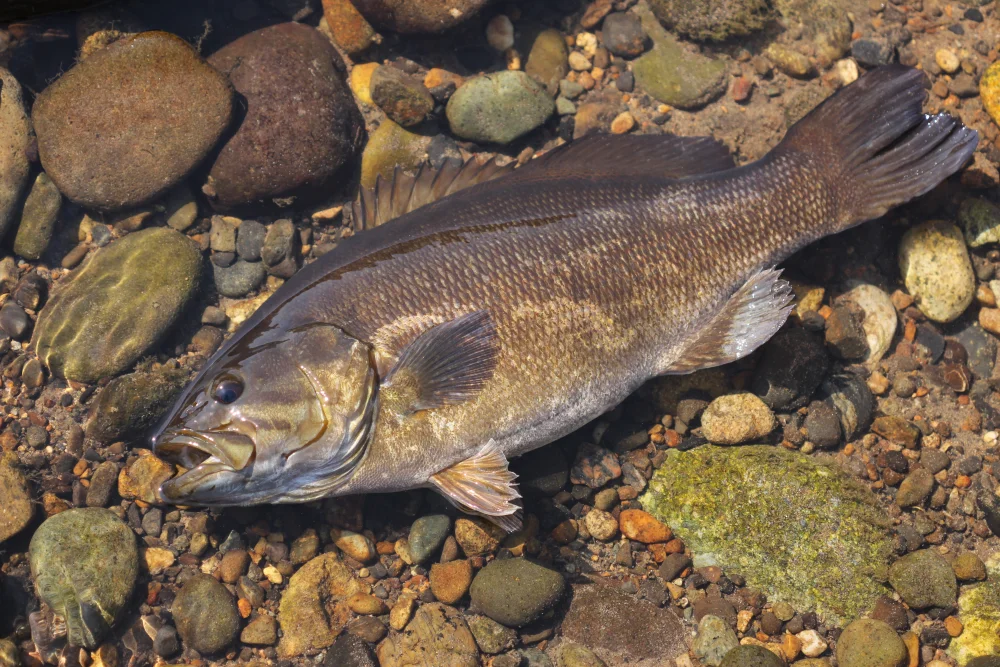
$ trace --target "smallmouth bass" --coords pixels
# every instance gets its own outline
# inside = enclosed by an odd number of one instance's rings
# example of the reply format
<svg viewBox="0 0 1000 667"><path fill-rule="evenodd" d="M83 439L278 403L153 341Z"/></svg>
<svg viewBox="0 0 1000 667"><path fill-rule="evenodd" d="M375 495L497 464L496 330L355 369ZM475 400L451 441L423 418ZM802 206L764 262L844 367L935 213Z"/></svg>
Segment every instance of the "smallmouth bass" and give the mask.
<svg viewBox="0 0 1000 667"><path fill-rule="evenodd" d="M926 192L965 165L979 137L949 115L923 115L924 74L901 65L878 68L831 96L791 129L776 148L756 162L737 168L725 148L709 138L658 135L592 136L567 144L514 170L471 162L381 183L354 206L357 216L377 226L344 241L284 284L208 361L154 434L154 450L189 469L161 487L161 496L170 503L216 505L303 502L329 496L433 487L462 510L488 517L509 531L519 526L518 491L507 461L571 432L616 405L653 376L684 373L732 362L754 351L781 327L790 311L791 291L774 266L807 244L874 218Z"/></svg>

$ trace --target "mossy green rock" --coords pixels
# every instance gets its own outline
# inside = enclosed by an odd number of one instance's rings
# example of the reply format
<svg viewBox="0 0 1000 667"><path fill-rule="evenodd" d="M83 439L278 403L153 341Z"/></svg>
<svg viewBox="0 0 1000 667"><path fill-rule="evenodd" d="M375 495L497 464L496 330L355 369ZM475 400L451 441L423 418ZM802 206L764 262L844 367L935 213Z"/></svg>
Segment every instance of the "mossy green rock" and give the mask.
<svg viewBox="0 0 1000 667"><path fill-rule="evenodd" d="M765 0L651 0L650 5L655 16L667 26L686 36L699 40L723 41L732 37L747 35L764 27L770 13L770 3Z"/></svg>
<svg viewBox="0 0 1000 667"><path fill-rule="evenodd" d="M749 585L765 592L769 599L783 600L802 610L815 610L830 620L843 621L870 609L885 590L884 581L892 544L888 528L889 521L871 492L838 469L803 454L769 446L754 445L737 448L704 446L688 452L670 451L640 500L644 508L673 529L700 557L696 565L716 564L745 576Z"/></svg>
<svg viewBox="0 0 1000 667"><path fill-rule="evenodd" d="M995 556L987 562L987 580L975 585L964 587L958 599L958 616L964 626L963 632L957 637L952 639L947 652L961 664L973 667L973 659L992 656L996 661L995 665L982 664L975 667L1000 667L1000 637L997 630L1000 625L1000 557Z"/></svg>
<svg viewBox="0 0 1000 667"><path fill-rule="evenodd" d="M559 82L569 71L568 58L569 52L565 39L560 31L555 29L548 29L539 31L532 30L523 32L521 51L529 53L525 62L524 71L537 80L544 86L550 95L554 95L559 86Z"/></svg>
<svg viewBox="0 0 1000 667"><path fill-rule="evenodd" d="M959 209L958 220L963 230L967 245L973 248L993 243L1000 242L1000 208L987 200L979 198L971 198L963 201Z"/></svg>
<svg viewBox="0 0 1000 667"><path fill-rule="evenodd" d="M564 592L565 582L561 574L522 558L493 561L477 574L471 585L470 594L473 605L485 615L502 624L511 627L520 627L536 619L556 604Z"/></svg>
<svg viewBox="0 0 1000 667"><path fill-rule="evenodd" d="M506 144L538 127L555 112L555 103L545 88L524 72L507 70L475 77L463 84L451 97L445 110L452 132L463 139L486 143Z"/></svg>
<svg viewBox="0 0 1000 667"><path fill-rule="evenodd" d="M36 260L40 258L47 248L52 238L62 201L62 196L50 178L43 171L37 177L26 199L15 238L13 248L15 253L27 259Z"/></svg>
<svg viewBox="0 0 1000 667"><path fill-rule="evenodd" d="M111 511L101 508L77 508L58 513L41 524L32 538L29 548L30 567L39 597L66 621L69 644L94 649L109 631L119 613L131 597L138 570L138 552L134 533Z"/></svg>
<svg viewBox="0 0 1000 667"><path fill-rule="evenodd" d="M923 549L905 555L892 564L889 570L889 581L893 587L910 607L916 609L923 609L931 607L949 607L955 603L957 592L957 580L951 565L938 553L930 549Z"/></svg>
<svg viewBox="0 0 1000 667"><path fill-rule="evenodd" d="M660 25L653 14L647 10L636 10L640 15L642 26L653 42L653 48L633 62L633 71L637 86L661 102L683 109L695 109L701 107L722 95L726 89L726 64L722 61L688 51Z"/></svg>
<svg viewBox="0 0 1000 667"><path fill-rule="evenodd" d="M720 667L784 667L783 661L770 651L762 646L752 645L741 645L729 651L720 663Z"/></svg>
<svg viewBox="0 0 1000 667"><path fill-rule="evenodd" d="M836 656L839 667L904 667L908 662L908 652L906 646L893 628L884 622L873 619L859 619L849 624L842 633L836 644Z"/></svg>
<svg viewBox="0 0 1000 667"><path fill-rule="evenodd" d="M136 372L115 379L102 389L91 410L91 416L86 431L87 436L101 442L128 440L138 437L155 424L170 406L172 400L183 386L189 374L179 370L163 369L165 370Z"/></svg>
<svg viewBox="0 0 1000 667"><path fill-rule="evenodd" d="M169 228L161 227L132 233L100 250L57 289L39 315L34 334L33 343L37 355L55 375L80 382L94 382L102 378L116 375L127 369L159 342L176 320L197 290L202 272L202 256L194 243L184 235Z"/></svg>

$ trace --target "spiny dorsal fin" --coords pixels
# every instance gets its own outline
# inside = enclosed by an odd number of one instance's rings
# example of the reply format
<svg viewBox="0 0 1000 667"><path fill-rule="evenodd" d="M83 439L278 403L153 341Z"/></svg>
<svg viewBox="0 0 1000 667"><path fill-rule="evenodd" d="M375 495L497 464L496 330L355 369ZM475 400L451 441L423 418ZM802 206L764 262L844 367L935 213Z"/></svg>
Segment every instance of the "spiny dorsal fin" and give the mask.
<svg viewBox="0 0 1000 667"><path fill-rule="evenodd" d="M457 159L447 159L439 170L427 163L423 164L415 175L409 175L397 166L391 179L383 179L379 174L373 188L362 188L352 207L354 231L360 231L377 226L460 190L511 173L516 163L500 166L495 158L481 164L474 157L464 162Z"/></svg>
<svg viewBox="0 0 1000 667"><path fill-rule="evenodd" d="M780 270L771 268L757 272L734 294L698 337L688 345L679 358L670 362L662 374L683 374L728 363L746 356L773 336L786 320L793 307L790 303L793 297L790 284L779 278Z"/></svg>
<svg viewBox="0 0 1000 667"><path fill-rule="evenodd" d="M670 178L681 178L731 169L735 166L732 156L724 145L710 137L685 137L667 134L659 135L624 135L590 134L575 141L558 147L527 163L506 180L505 185L521 179L584 177L606 178L610 175L621 176L658 176Z"/></svg>
<svg viewBox="0 0 1000 667"><path fill-rule="evenodd" d="M495 325L488 311L483 309L437 325L422 333L403 349L396 363L387 376L379 391L382 408L400 417L422 410L427 410L460 403L474 398L493 375L500 347Z"/></svg>
<svg viewBox="0 0 1000 667"><path fill-rule="evenodd" d="M430 480L447 499L465 512L482 516L495 523L509 533L519 530L522 524L521 509L516 502L520 497L515 481L518 475L509 470L507 459L495 442L491 439L478 453L431 476Z"/></svg>

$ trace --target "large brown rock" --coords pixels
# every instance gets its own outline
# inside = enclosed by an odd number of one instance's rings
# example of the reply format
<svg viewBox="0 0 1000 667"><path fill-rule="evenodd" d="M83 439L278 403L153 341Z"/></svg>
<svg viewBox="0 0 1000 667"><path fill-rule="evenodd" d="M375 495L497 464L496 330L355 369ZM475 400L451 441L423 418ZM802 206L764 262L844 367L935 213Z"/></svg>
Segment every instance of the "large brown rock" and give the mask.
<svg viewBox="0 0 1000 667"><path fill-rule="evenodd" d="M26 150L31 141L31 123L24 107L22 89L18 81L9 71L0 66L0 237L6 234L8 228L17 215L22 193L28 181L30 164L26 154Z"/></svg>
<svg viewBox="0 0 1000 667"><path fill-rule="evenodd" d="M46 172L64 195L85 207L111 211L132 207L155 199L174 186L208 155L230 122L232 111L232 91L224 76L207 64L187 42L172 34L156 31L127 37L99 51L64 74L39 95L31 113L37 135L39 156Z"/></svg>
<svg viewBox="0 0 1000 667"><path fill-rule="evenodd" d="M339 169L354 156L363 135L363 121L344 78L344 64L327 38L311 27L295 23L285 23L255 31L231 43L210 57L210 63L228 75L235 89L245 98L246 114L237 131L225 144L214 161L204 190L216 208L228 209L256 202L291 197L308 199L328 192Z"/></svg>
<svg viewBox="0 0 1000 667"><path fill-rule="evenodd" d="M378 27L401 33L440 33L466 20L490 3L491 0L352 0L357 9L371 22Z"/></svg>

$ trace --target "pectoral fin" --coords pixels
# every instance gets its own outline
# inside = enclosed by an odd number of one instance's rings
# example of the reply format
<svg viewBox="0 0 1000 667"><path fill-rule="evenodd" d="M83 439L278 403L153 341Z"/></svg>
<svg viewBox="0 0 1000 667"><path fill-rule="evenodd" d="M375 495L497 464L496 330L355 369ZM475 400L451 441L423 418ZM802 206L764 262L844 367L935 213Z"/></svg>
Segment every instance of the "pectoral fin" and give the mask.
<svg viewBox="0 0 1000 667"><path fill-rule="evenodd" d="M677 358L669 361L662 374L683 374L728 363L746 356L773 336L783 324L791 311L792 291L789 283L779 278L781 270L767 269L755 274L732 296L722 309Z"/></svg>
<svg viewBox="0 0 1000 667"><path fill-rule="evenodd" d="M465 512L482 516L495 523L508 532L519 530L522 524L521 509L515 502L521 497L514 482L518 475L509 470L507 458L492 439L474 456L432 475L430 480L445 497Z"/></svg>
<svg viewBox="0 0 1000 667"><path fill-rule="evenodd" d="M499 342L495 326L488 311L477 311L432 327L418 336L405 347L380 388L382 407L402 416L425 410L461 403L475 397L493 375L499 351Z"/></svg>

